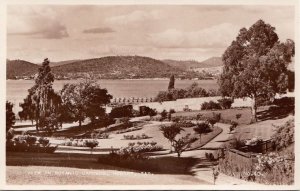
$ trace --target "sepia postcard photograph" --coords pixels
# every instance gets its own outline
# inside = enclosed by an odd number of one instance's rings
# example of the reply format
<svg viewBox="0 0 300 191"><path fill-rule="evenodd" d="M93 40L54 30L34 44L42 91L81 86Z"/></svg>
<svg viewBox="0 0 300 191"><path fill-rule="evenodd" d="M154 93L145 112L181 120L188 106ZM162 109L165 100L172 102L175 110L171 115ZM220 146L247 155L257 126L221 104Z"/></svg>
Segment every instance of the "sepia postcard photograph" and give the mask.
<svg viewBox="0 0 300 191"><path fill-rule="evenodd" d="M0 188L13 189L38 189L77 188L158 189L166 188L177 189L247 189L262 188L267 189L300 188L297 179L299 155L296 150L298 144L295 100L296 96L298 51L295 47L299 41L299 1L293 1L196 1L163 1L154 3L130 1L65 1L16 1L1 3L1 20L1 45L4 49L1 54L3 94L1 98L7 112L2 115L3 126L2 155L3 182Z"/></svg>

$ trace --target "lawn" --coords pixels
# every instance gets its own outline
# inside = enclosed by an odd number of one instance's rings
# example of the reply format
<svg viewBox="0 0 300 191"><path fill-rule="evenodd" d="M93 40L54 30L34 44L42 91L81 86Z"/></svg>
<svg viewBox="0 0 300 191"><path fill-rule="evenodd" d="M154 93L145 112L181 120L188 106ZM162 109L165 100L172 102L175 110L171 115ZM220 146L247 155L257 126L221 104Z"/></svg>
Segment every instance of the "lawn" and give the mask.
<svg viewBox="0 0 300 191"><path fill-rule="evenodd" d="M110 170L105 170L83 169L64 167L57 167L35 166L6 166L6 181L8 185L210 185L211 183L204 181L190 175L186 175L154 174L146 174L137 172L133 172Z"/></svg>
<svg viewBox="0 0 300 191"><path fill-rule="evenodd" d="M170 142L165 138L160 130L160 125L168 125L172 123L167 121L163 122L152 121L148 124L144 125L142 129L130 132L119 134L114 133L116 132L111 132L108 139L98 139L99 145L94 150L95 152L112 150L111 148L117 149L123 147L127 147L129 143L136 142L134 143L141 142L153 142L151 141L158 142L156 143L164 148L162 149L169 150L170 148ZM215 127L212 133L204 134L201 137L201 144L199 139L193 143L191 148L198 148L208 142L220 133L222 132L222 129ZM193 127L188 128L183 128L183 131L175 138L178 138L189 134L193 137L199 138L199 136L194 132ZM140 135L145 134L150 137L146 139L134 140L125 140L123 136L126 135ZM54 144L60 144L64 142L64 140L59 140L55 138L50 138L50 142ZM87 153L91 150L86 147L78 147L81 151L86 150ZM57 150L63 151L63 150L67 151L70 147L65 148L60 146ZM76 151L76 147L73 147L72 150Z"/></svg>
<svg viewBox="0 0 300 191"><path fill-rule="evenodd" d="M274 133L274 127L273 125L279 126L284 124L288 120L294 118L291 115L284 118L279 119L275 119L271 120L271 119L263 121L258 122L253 124L248 125L244 125L238 126L235 133L234 132L234 136L240 139L250 139L257 136L263 138L264 140L268 140Z"/></svg>
<svg viewBox="0 0 300 191"><path fill-rule="evenodd" d="M222 119L226 121L235 121L239 123L240 124L250 124L251 122L251 108L232 108L234 109L216 110L203 110L187 112L177 112L173 114L172 113L172 117L183 117L192 118L196 119L196 118L198 114L202 114L203 117L212 117L213 115L213 113L221 113L221 119ZM241 117L237 120L236 118L236 114L241 114Z"/></svg>

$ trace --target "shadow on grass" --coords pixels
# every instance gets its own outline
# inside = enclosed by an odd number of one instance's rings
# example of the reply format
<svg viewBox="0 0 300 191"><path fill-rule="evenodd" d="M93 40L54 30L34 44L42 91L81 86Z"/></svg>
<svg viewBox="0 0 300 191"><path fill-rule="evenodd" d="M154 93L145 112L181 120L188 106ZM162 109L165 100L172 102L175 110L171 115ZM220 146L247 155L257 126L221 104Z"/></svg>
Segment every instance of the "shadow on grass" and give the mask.
<svg viewBox="0 0 300 191"><path fill-rule="evenodd" d="M295 107L293 106L280 107L276 106L270 106L268 110L264 110L264 111L257 112L257 116L258 120L263 121L268 120L272 120L281 119L287 117L289 115L294 113Z"/></svg>
<svg viewBox="0 0 300 191"><path fill-rule="evenodd" d="M144 160L125 160L121 163L117 164L112 164L107 155L102 154L98 155L94 154L93 155L89 154L62 153L46 154L48 153L35 153L13 152L7 152L6 165L11 166L46 166L67 167L85 169L94 169L117 170L127 171L144 172L149 172L159 174L187 174L192 175L191 168L198 163L199 163L199 159L191 158L163 157L157 158L151 158Z"/></svg>
<svg viewBox="0 0 300 191"><path fill-rule="evenodd" d="M129 169L134 170L141 172L149 172L159 174L185 174L192 175L191 169L197 164L201 161L200 160L195 158L181 158L168 156L166 157L153 158L137 160L131 160L111 161L106 155L105 157L104 155L99 157L99 163L102 164L110 165Z"/></svg>
<svg viewBox="0 0 300 191"><path fill-rule="evenodd" d="M35 127L35 124L32 124L28 125L14 125L13 128L15 129L22 128L31 127Z"/></svg>

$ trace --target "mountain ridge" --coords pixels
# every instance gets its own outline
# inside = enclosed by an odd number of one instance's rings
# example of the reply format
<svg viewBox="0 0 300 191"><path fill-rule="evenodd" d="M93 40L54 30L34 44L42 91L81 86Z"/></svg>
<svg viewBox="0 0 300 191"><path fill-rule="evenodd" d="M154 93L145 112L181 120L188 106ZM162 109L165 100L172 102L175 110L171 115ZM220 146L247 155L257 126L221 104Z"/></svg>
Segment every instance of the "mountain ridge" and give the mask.
<svg viewBox="0 0 300 191"><path fill-rule="evenodd" d="M95 58L80 60L68 60L56 62L50 62L51 68L57 79L83 78L92 75L97 78L106 79L123 79L127 78L131 79L146 78L169 78L173 73L176 77L183 78L203 78L202 74L193 69L209 65L209 58L204 63L191 60L186 61L168 60L158 60L153 58L140 56L107 56L105 57ZM23 76L33 76L41 65L21 60L7 60L7 79L14 79ZM218 59L214 59L213 64L217 63Z"/></svg>

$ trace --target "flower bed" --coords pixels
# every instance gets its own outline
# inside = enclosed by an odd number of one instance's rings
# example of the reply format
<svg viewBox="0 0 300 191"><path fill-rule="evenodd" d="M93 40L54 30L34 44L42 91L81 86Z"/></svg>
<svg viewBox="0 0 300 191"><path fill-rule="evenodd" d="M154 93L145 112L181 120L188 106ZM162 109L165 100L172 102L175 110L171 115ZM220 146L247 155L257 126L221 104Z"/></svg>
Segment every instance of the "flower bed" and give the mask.
<svg viewBox="0 0 300 191"><path fill-rule="evenodd" d="M42 137L38 138L34 136L28 135L21 135L17 137L16 137L13 139L8 139L6 143L6 149L7 151L16 152L33 152L48 153L52 153L56 150L57 146L50 146L49 139Z"/></svg>
<svg viewBox="0 0 300 191"><path fill-rule="evenodd" d="M143 133L144 134L138 135L123 135L125 141L126 140L138 140L151 138L149 136Z"/></svg>
<svg viewBox="0 0 300 191"><path fill-rule="evenodd" d="M98 133L91 133L91 138L94 139L108 139L109 138L109 134L108 133L104 133L100 132Z"/></svg>
<svg viewBox="0 0 300 191"><path fill-rule="evenodd" d="M61 143L62 146L67 146L82 147L90 147L89 144L89 142L93 141L97 141L93 139L74 139L70 138L72 139L66 139L65 142Z"/></svg>
<svg viewBox="0 0 300 191"><path fill-rule="evenodd" d="M153 141L151 142L136 142L136 143L134 142L128 143L128 147L122 148L120 149L120 153L121 152L125 150L133 150L137 152L150 152L159 151L163 150L163 147L159 145L156 144L158 143Z"/></svg>

